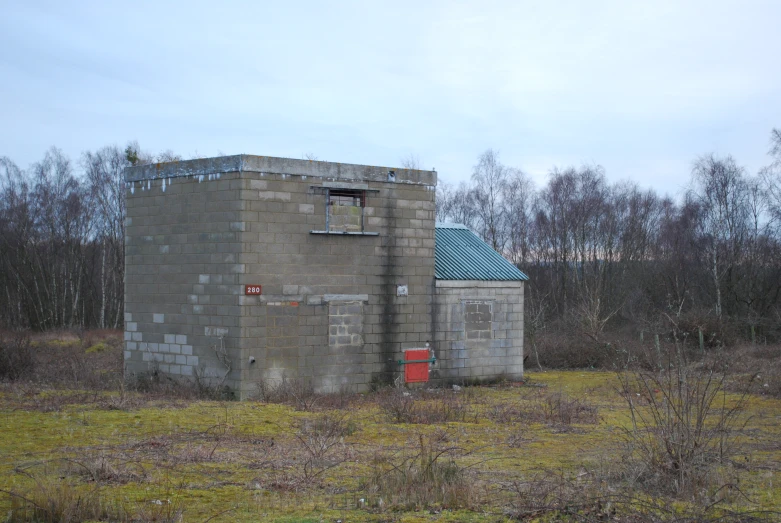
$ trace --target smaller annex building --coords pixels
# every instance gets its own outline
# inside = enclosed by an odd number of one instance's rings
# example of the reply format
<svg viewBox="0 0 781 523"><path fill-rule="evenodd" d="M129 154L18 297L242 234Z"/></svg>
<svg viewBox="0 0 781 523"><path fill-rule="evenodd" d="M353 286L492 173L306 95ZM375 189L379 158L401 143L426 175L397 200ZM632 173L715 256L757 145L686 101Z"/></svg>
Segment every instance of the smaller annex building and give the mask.
<svg viewBox="0 0 781 523"><path fill-rule="evenodd" d="M519 379L523 374L523 324L524 284L528 277L484 242L464 225L437 223L435 255L435 318L434 345L440 352L439 368L431 373L441 377L479 380L500 378Z"/></svg>
<svg viewBox="0 0 781 523"><path fill-rule="evenodd" d="M241 155L130 167L125 171L127 206L125 266L125 373L156 373L231 389L240 398L252 398L260 385L291 379L307 381L319 392L335 392L345 387L359 392L379 383L520 379L523 373L523 287L526 276L461 225L434 224L437 172L247 155Z"/></svg>

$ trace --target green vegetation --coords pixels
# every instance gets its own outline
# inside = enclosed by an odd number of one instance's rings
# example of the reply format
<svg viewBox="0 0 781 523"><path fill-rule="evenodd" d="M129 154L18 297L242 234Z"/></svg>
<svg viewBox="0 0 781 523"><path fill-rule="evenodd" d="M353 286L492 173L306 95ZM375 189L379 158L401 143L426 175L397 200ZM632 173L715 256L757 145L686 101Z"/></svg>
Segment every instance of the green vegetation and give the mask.
<svg viewBox="0 0 781 523"><path fill-rule="evenodd" d="M108 369L122 343L108 338L73 345L70 358L88 358L85 368L109 381L101 388L86 374L74 374L75 381L5 381L0 386L0 511L8 521L385 521L749 521L778 521L781 504L781 423L781 399L731 392L740 380L726 382L696 367L686 373L650 371L621 374L591 371L535 372L525 384L422 390L387 389L372 393L319 396L295 381L265 389L264 403L199 400L199 389L148 380L142 389L118 382ZM683 423L677 423L666 406L682 406ZM102 342L111 348L101 351L84 351ZM49 349L63 355L63 343ZM53 376L40 366L36 370L42 376Z"/></svg>

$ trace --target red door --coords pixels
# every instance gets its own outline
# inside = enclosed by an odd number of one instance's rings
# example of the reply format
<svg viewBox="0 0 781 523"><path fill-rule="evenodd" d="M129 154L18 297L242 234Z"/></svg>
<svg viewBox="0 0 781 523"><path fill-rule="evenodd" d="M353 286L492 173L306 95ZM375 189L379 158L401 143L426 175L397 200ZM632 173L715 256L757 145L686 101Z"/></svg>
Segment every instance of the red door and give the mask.
<svg viewBox="0 0 781 523"><path fill-rule="evenodd" d="M429 378L429 365L428 361L416 363L407 363L404 365L405 369L405 383L427 382ZM405 361L413 361L428 360L429 358L429 349L414 349L404 351Z"/></svg>

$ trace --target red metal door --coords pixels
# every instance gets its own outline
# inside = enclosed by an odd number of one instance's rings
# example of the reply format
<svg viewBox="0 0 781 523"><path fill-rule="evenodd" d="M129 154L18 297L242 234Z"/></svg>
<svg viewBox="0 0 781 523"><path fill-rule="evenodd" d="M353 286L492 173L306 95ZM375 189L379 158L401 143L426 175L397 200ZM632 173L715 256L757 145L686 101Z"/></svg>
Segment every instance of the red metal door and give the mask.
<svg viewBox="0 0 781 523"><path fill-rule="evenodd" d="M405 363L405 383L427 382L429 378L429 350L427 349L414 349L404 351L405 362L414 361L427 360L417 363Z"/></svg>

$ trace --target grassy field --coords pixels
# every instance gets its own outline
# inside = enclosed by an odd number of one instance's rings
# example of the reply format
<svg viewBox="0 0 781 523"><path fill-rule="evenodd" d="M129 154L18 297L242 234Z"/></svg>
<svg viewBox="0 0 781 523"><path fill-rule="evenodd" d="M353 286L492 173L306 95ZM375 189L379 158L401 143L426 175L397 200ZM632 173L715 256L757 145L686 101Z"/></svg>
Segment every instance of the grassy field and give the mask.
<svg viewBox="0 0 781 523"><path fill-rule="evenodd" d="M781 399L755 394L737 394L739 380L706 382L707 373L627 373L576 371L532 372L524 384L409 391L391 388L363 395L316 396L298 382L267 388L263 401L238 402L201 399L206 393L153 380L126 384L120 379L120 338L109 332L86 337L60 335L36 340L29 346L36 352L35 377L0 384L0 516L10 521L403 521L781 521ZM656 408L664 416L683 380L709 386L699 400L714 392L707 409L694 405L685 427L652 418ZM691 461L678 463L664 447L693 440Z"/></svg>

